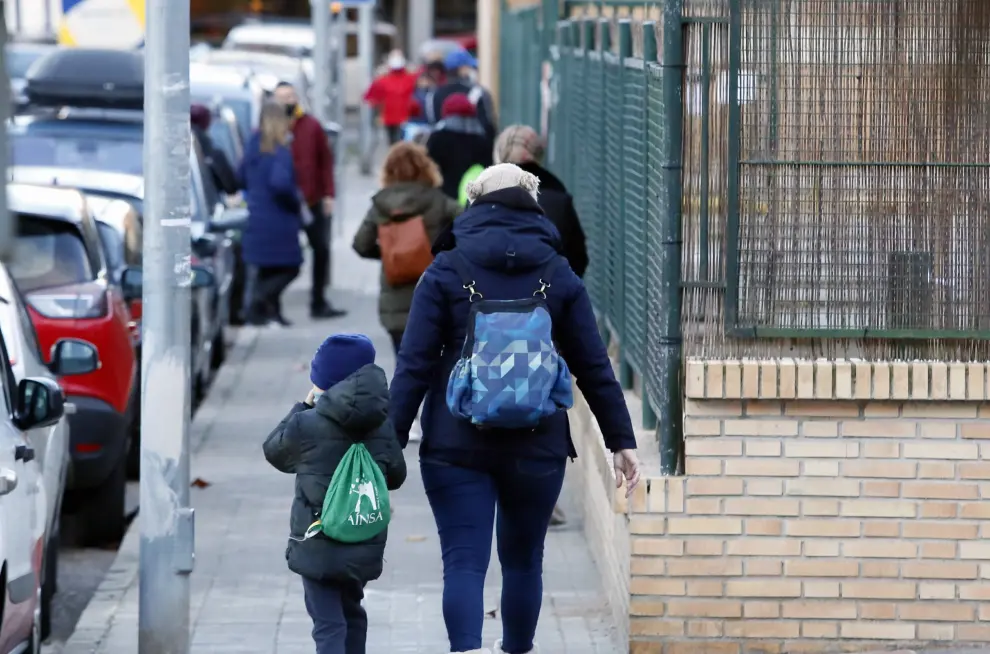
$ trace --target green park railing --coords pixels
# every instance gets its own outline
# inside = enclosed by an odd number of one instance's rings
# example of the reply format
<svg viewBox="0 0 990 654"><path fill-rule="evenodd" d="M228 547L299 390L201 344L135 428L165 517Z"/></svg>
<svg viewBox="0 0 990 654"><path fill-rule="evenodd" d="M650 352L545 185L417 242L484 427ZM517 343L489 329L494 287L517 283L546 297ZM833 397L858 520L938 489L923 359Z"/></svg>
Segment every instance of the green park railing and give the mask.
<svg viewBox="0 0 990 654"><path fill-rule="evenodd" d="M591 262L585 279L606 336L620 349L620 380L628 387L642 380L645 426L658 428L665 470L675 471L678 460L682 357L768 356L821 351L810 340L841 342L863 357L990 357L990 113L990 64L985 55L990 36L990 4L982 0L953 0L953 12L938 12L929 0L815 3L786 0L662 0L658 3L566 2L567 18L555 21L560 3L548 0L527 8L502 7L500 53L500 122L547 126L548 164L567 183L586 234ZM550 69L550 106L544 106L541 82Z"/></svg>

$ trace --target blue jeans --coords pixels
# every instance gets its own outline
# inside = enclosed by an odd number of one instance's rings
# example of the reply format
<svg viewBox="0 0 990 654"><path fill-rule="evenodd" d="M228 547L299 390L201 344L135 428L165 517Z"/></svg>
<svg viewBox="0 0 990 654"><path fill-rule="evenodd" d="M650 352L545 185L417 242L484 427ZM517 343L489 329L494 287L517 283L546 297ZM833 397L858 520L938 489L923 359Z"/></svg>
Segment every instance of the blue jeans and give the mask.
<svg viewBox="0 0 990 654"><path fill-rule="evenodd" d="M358 584L330 584L303 578L306 609L314 623L312 635L316 645L316 654L366 654L367 616L361 604L363 597L363 588Z"/></svg>
<svg viewBox="0 0 990 654"><path fill-rule="evenodd" d="M463 652L481 648L484 611L483 598L485 578L490 559L493 524L497 535L497 550L503 577L501 611L503 632L502 647L507 654L523 654L532 650L543 594L542 569L544 543L551 516L563 483L565 460L491 460L482 468L465 468L425 457L421 462L422 476L427 496L437 524L444 570L443 613L452 652Z"/></svg>

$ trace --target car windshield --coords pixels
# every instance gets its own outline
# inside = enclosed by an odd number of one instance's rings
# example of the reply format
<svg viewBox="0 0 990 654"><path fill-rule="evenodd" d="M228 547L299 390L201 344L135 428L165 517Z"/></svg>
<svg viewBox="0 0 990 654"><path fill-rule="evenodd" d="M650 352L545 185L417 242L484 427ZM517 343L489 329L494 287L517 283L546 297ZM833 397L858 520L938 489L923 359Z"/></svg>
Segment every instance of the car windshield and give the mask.
<svg viewBox="0 0 990 654"><path fill-rule="evenodd" d="M21 50L14 48L7 48L5 53L6 57L6 66L9 77L13 79L21 79L25 77L28 70L33 63L46 53L42 50Z"/></svg>
<svg viewBox="0 0 990 654"><path fill-rule="evenodd" d="M13 260L9 267L11 274L23 292L28 293L41 289L84 283L96 279L81 234L76 226L69 222L22 214L18 218L19 230Z"/></svg>
<svg viewBox="0 0 990 654"><path fill-rule="evenodd" d="M12 164L31 167L48 167L95 170L143 175L143 141L65 134L37 134L16 132L9 135Z"/></svg>
<svg viewBox="0 0 990 654"><path fill-rule="evenodd" d="M223 104L231 109L234 113L238 123L239 128L245 141L249 138L252 127L252 104L249 100L223 97L222 100ZM216 96L200 95L193 95L190 101L194 104L210 105L216 100ZM213 119L215 124L217 119Z"/></svg>

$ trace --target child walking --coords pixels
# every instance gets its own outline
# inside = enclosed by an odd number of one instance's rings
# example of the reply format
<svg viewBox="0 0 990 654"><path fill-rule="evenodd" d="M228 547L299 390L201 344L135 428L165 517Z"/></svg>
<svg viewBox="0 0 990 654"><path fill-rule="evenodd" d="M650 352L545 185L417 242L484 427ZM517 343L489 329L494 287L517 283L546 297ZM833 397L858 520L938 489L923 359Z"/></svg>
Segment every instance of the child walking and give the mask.
<svg viewBox="0 0 990 654"><path fill-rule="evenodd" d="M362 542L340 542L311 527L319 520L332 477L353 444L362 443L382 471L389 491L399 488L406 478L406 463L391 424L387 420L389 393L384 371L375 364L376 349L366 335L340 334L328 337L316 351L309 371L313 387L305 401L295 405L268 437L264 445L265 458L279 471L296 475L295 494L291 509L289 542L286 554L289 569L302 576L307 610L314 623L313 634L317 654L366 654L367 616L361 604L366 583L381 576L387 535L387 529ZM350 495L349 503L361 506L362 494Z"/></svg>

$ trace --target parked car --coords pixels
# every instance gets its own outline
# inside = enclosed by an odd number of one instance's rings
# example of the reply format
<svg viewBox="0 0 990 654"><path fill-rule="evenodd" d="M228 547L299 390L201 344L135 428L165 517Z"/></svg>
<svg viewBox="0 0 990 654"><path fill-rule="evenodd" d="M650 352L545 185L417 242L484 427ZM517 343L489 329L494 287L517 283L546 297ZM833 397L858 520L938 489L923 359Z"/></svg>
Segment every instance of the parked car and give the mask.
<svg viewBox="0 0 990 654"><path fill-rule="evenodd" d="M45 586L47 551L46 513L49 501L38 456L29 436L31 432L49 429L62 420L65 412L65 398L59 385L48 375L17 380L11 365L5 334L0 334L0 375L6 411L0 422L0 571L0 582L5 590L0 606L2 617L0 624L0 651L40 653L45 617ZM96 365L94 359L76 360L77 349L68 343L54 347L52 366Z"/></svg>
<svg viewBox="0 0 990 654"><path fill-rule="evenodd" d="M230 315L238 309L235 276L238 268L237 240L244 223L244 210L225 208L205 166L197 163L197 149L194 141L191 192L193 213L191 227L193 265L208 268L213 286L199 286L194 291L191 319L192 348L191 379L194 396L202 396L226 356L226 328L230 323ZM132 292L141 285L131 283L131 290L124 289L123 274L127 268L142 266L144 183L141 177L96 171L24 167L15 167L10 170L10 180L33 184L52 184L81 190L89 198L105 250L114 250L106 255L110 277L120 285L131 316L130 325L139 362L141 351L141 294ZM138 404L132 435L133 442L129 469L132 476L137 475L140 409ZM211 205L213 209L212 215L206 211ZM110 228L118 233L115 238Z"/></svg>
<svg viewBox="0 0 990 654"><path fill-rule="evenodd" d="M129 325L130 317L122 291L111 283L96 224L80 192L64 188L8 184L8 196L11 210L18 223L17 250L8 270L24 295L42 352L51 350L64 338L84 341L93 347L103 365L85 374L63 377L62 384L75 409L69 417L72 463L68 480L66 504L82 512L83 538L88 543L105 543L123 537L127 453L131 443L132 424L139 401L137 362Z"/></svg>
<svg viewBox="0 0 990 654"><path fill-rule="evenodd" d="M69 376L89 373L100 364L94 347L85 341L63 340L55 344L59 355L43 354L35 329L28 313L24 299L5 266L0 265L0 331L4 336L10 368L16 385L28 378L46 378L56 382L56 375ZM63 418L49 426L40 426L27 432L27 444L33 451L40 470L40 481L46 500L43 521L44 537L44 556L41 569L41 630L43 639L48 637L51 624L51 602L56 591L60 537L60 515L70 462L68 420Z"/></svg>
<svg viewBox="0 0 990 654"><path fill-rule="evenodd" d="M303 109L310 112L312 95L312 78L306 74L304 65L300 60L287 55L248 50L204 50L190 55L196 57L195 62L215 67L232 68L238 72L250 71L251 76L265 92L271 93L278 82L285 81L294 85L299 93Z"/></svg>
<svg viewBox="0 0 990 654"><path fill-rule="evenodd" d="M267 21L259 23L246 23L232 28L223 43L222 49L271 53L286 55L300 59L310 78L313 77L313 52L315 45L315 35L311 25L282 21ZM344 66L345 104L348 108L356 108L360 106L365 89L358 48L358 23L349 20L346 25L347 34L346 55ZM397 31L394 25L378 21L375 26L375 57L376 61L396 47Z"/></svg>
<svg viewBox="0 0 990 654"><path fill-rule="evenodd" d="M250 68L240 69L236 67L218 66L194 62L190 66L190 93L192 102L209 106L222 104L230 108L235 114L242 141L246 143L259 123L261 107L265 98L265 91L251 73Z"/></svg>

